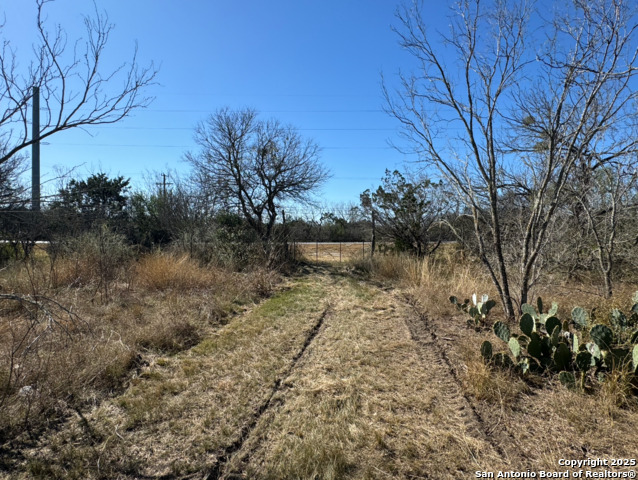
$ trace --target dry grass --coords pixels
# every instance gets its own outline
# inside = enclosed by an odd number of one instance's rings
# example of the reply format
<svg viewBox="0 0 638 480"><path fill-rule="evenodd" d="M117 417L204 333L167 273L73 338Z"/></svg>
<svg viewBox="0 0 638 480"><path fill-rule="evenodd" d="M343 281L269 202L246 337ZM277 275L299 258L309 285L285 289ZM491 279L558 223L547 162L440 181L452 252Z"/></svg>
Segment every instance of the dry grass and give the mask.
<svg viewBox="0 0 638 480"><path fill-rule="evenodd" d="M186 254L158 253L144 256L135 267L136 282L143 288L150 290L164 290L171 289L181 291L195 289L205 289L216 283L215 272L212 268L203 268Z"/></svg>
<svg viewBox="0 0 638 480"><path fill-rule="evenodd" d="M492 298L496 298L496 292L489 278L478 263L471 261L460 261L461 255L454 244L442 245L433 258L417 259L408 255L378 255L373 258L352 262L355 268L368 272L378 278L389 280L405 289L420 300L423 308L431 315L452 315L458 311L449 303L449 296L454 295L461 299L468 298L474 293L481 294L486 293Z"/></svg>
<svg viewBox="0 0 638 480"><path fill-rule="evenodd" d="M355 264L395 281L396 290L382 289L351 274L351 265L330 276L322 266L317 273L293 279L273 297L226 322L223 314L244 308L240 304L270 290L276 280L269 271L256 270L247 276L206 269L177 256L143 260L128 272L131 277L109 301L89 301L89 287L61 287L54 292L77 307L97 338L78 330L86 348L69 346L66 354L49 361L49 372L77 369L77 386L59 383L59 391L81 392L83 415L75 414L33 448L23 450L23 458L0 457L0 469L13 469L16 478L217 478L219 465L224 478L299 479L471 478L476 470L558 470L558 458L633 458L638 440L638 412L626 373L609 376L594 393L569 392L550 377L519 377L484 364L478 350L483 339L491 338L496 348L507 349L488 331L475 332L449 303L448 295L492 292L478 265L457 261L458 251L442 250L434 260L415 262L403 257L389 256ZM152 271L168 272L182 265L203 281L162 282L160 288L142 279ZM23 415L28 396L12 391L15 412ZM128 371L127 389L104 401L104 390L117 390ZM2 316L18 320L25 311L12 305ZM316 336L309 336L325 307L330 307ZM427 315L418 319L404 296L415 298L417 308ZM69 408L51 402L48 410L69 415Z"/></svg>
<svg viewBox="0 0 638 480"><path fill-rule="evenodd" d="M305 243L295 243L295 255L298 260L302 260L310 262L329 263L336 263L349 261L362 258L370 253L371 244L368 242L319 242L314 243L309 242Z"/></svg>
<svg viewBox="0 0 638 480"><path fill-rule="evenodd" d="M0 272L0 293L20 295L0 301L0 441L35 431L67 415L70 410L98 403L105 397L121 391L131 374L158 355L173 354L195 345L206 333L223 325L230 314L244 310L247 306L271 292L278 280L277 274L263 269L241 274L217 268L202 267L183 256L162 254L146 256L138 264L133 258L103 272L88 267L95 258L93 249L84 257L78 252L59 256L53 261L43 254L25 262L16 262ZM104 273L108 273L108 290L103 290Z"/></svg>
<svg viewBox="0 0 638 480"><path fill-rule="evenodd" d="M228 446L238 439L243 427L250 423L258 408L268 397L275 381L299 350L325 305L325 289L314 281L304 281L262 303L245 315L214 331L195 347L178 355L155 357L131 382L130 388L122 395L84 414L89 426L79 418L50 436L46 442L48 449L33 449L21 469L26 476L34 475L40 478L69 478L69 472L74 472L75 478L95 478L179 476L208 470Z"/></svg>
<svg viewBox="0 0 638 480"><path fill-rule="evenodd" d="M530 375L523 381L516 373L499 370L485 364L479 353L480 342L488 338L499 351L507 352L507 345L495 338L489 330L478 332L466 326L466 318L449 304L448 298L451 294L467 298L473 293L486 293L495 298L491 283L478 265L439 255L427 261L393 257L377 259L371 269L374 274L391 279L418 301L418 307L427 317L448 360L456 372L466 395L472 402L492 443L499 445L503 455L509 465L521 470L556 470L558 458L624 457L633 458L638 437L638 404L628 371L619 370L610 374L598 385L586 393L567 391L554 377ZM631 297L637 286L628 284L617 284L614 296L608 300L597 294L595 286L565 281L555 281L533 292L534 304L536 295L542 296L546 304L556 301L559 305L559 318L569 318L572 306L579 305L590 311L597 322L608 322L610 309L617 308L627 312L631 306ZM502 312L495 308L488 323L498 320Z"/></svg>
<svg viewBox="0 0 638 480"><path fill-rule="evenodd" d="M491 404L503 407L510 407L515 404L522 393L529 391L529 387L516 376L514 372L500 370L485 362L476 349L471 350L467 349L465 353L464 372L463 379L465 390L476 399L480 401L485 401Z"/></svg>
<svg viewBox="0 0 638 480"><path fill-rule="evenodd" d="M501 464L492 448L472 432L472 425L466 423L463 401L430 352L421 349L412 341L404 319L413 314L405 303L393 296L347 278L341 278L330 290L332 308L325 321L324 327L297 366L283 383L285 387L276 398L275 406L262 417L247 445L233 459L227 473L256 479L313 478L331 479L348 478L356 479L415 478L464 478L473 470Z"/></svg>

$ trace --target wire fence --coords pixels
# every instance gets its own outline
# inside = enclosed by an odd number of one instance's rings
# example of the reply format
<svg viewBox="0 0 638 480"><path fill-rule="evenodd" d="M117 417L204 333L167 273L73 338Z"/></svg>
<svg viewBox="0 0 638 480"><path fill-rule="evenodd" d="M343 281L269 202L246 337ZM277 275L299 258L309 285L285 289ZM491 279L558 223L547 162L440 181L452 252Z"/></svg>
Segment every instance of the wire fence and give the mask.
<svg viewBox="0 0 638 480"><path fill-rule="evenodd" d="M355 259L360 259L371 254L371 242L316 242L291 242L292 250L295 259L313 262L342 262Z"/></svg>

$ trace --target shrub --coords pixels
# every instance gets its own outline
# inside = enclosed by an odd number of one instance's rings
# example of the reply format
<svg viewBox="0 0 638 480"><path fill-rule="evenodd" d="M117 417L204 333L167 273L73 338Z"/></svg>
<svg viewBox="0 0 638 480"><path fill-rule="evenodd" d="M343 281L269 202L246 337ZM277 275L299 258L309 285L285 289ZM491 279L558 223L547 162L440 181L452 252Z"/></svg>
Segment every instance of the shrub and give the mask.
<svg viewBox="0 0 638 480"><path fill-rule="evenodd" d="M65 286L79 287L84 286L94 286L104 299L108 298L111 284L125 268L132 257L132 250L125 242L124 236L110 231L106 225L102 225L94 231L85 233L77 237L64 239L58 242L53 242L49 253L52 264L52 282L54 287Z"/></svg>
<svg viewBox="0 0 638 480"><path fill-rule="evenodd" d="M136 279L139 285L150 290L165 290L169 289L182 290L205 288L214 283L216 275L212 268L204 268L186 254L177 255L177 254L157 252L143 257L135 268Z"/></svg>

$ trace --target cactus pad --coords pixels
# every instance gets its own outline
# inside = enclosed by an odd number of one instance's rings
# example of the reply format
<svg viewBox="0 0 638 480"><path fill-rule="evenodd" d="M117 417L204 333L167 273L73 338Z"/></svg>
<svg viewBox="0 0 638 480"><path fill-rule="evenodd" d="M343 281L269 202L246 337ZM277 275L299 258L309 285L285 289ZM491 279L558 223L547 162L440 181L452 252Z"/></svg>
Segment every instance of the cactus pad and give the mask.
<svg viewBox="0 0 638 480"><path fill-rule="evenodd" d="M493 348L491 342L487 341L484 341L481 346L481 354L485 361L490 361L493 355Z"/></svg>
<svg viewBox="0 0 638 480"><path fill-rule="evenodd" d="M535 358L540 359L542 355L542 348L541 341L537 338L532 338L530 342L527 347L527 351L529 355Z"/></svg>
<svg viewBox="0 0 638 480"><path fill-rule="evenodd" d="M508 343L510 338L510 330L508 326L504 323L500 321L494 322L493 330L497 337L498 337L506 343Z"/></svg>
<svg viewBox="0 0 638 480"><path fill-rule="evenodd" d="M585 371L589 369L592 365L592 356L590 352L586 351L582 351L577 354L575 358L575 364L577 368L581 371Z"/></svg>
<svg viewBox="0 0 638 480"><path fill-rule="evenodd" d="M623 312L618 309L612 309L610 316L610 320L612 325L617 328L626 328L628 325L627 317L625 316Z"/></svg>
<svg viewBox="0 0 638 480"><path fill-rule="evenodd" d="M561 340L560 331L560 325L556 325L558 326L555 326L551 334L551 345L556 348L559 344Z"/></svg>
<svg viewBox="0 0 638 480"><path fill-rule="evenodd" d="M572 350L575 354L576 353L579 351L579 340L578 335L574 333L572 337Z"/></svg>
<svg viewBox="0 0 638 480"><path fill-rule="evenodd" d="M493 357L493 361L494 363L497 367L506 368L511 368L515 365L514 364L509 356L503 353L498 353Z"/></svg>
<svg viewBox="0 0 638 480"><path fill-rule="evenodd" d="M529 314L532 318L537 319L538 315L535 308L531 305L527 304L523 304L521 307L521 311L525 314L525 313Z"/></svg>
<svg viewBox="0 0 638 480"><path fill-rule="evenodd" d="M496 301L492 300L487 300L487 301L481 304L481 306L480 310L483 315L487 315L494 306L496 306Z"/></svg>
<svg viewBox="0 0 638 480"><path fill-rule="evenodd" d="M515 337L511 337L508 342L508 345L513 355L516 360L520 357L521 351L521 347L519 342Z"/></svg>
<svg viewBox="0 0 638 480"><path fill-rule="evenodd" d="M546 320L545 325L547 333L551 335L558 326L558 328L559 334L562 328L561 323L559 319L555 317L550 317Z"/></svg>
<svg viewBox="0 0 638 480"><path fill-rule="evenodd" d="M572 319L577 327L578 328L584 328L588 325L589 317L585 309L581 307L576 307L572 310L571 315Z"/></svg>
<svg viewBox="0 0 638 480"><path fill-rule="evenodd" d="M572 355L569 349L564 343L560 343L556 349L554 353L553 358L555 364L558 369L561 370L568 368L571 361Z"/></svg>
<svg viewBox="0 0 638 480"><path fill-rule="evenodd" d="M526 313L521 316L520 322L520 329L525 335L530 336L535 330L535 323L531 315Z"/></svg>
<svg viewBox="0 0 638 480"><path fill-rule="evenodd" d="M602 350L609 350L613 342L613 334L611 330L608 326L602 325L595 325L590 332L590 336L594 343Z"/></svg>

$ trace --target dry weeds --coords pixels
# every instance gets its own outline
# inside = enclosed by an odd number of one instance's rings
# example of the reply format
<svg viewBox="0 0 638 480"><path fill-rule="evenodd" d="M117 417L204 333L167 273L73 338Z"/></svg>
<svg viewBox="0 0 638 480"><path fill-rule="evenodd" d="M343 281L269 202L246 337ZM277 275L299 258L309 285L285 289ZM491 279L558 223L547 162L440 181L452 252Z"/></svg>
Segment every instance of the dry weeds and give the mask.
<svg viewBox="0 0 638 480"><path fill-rule="evenodd" d="M138 263L122 263L112 275L108 298L100 294L101 276L84 269L78 278L76 266L89 261L75 253L71 258L61 256L52 261L43 254L25 262L17 262L0 272L0 293L15 292L16 299L0 298L0 445L14 440L31 442L43 428L54 425L75 410L98 404L105 398L122 391L130 376L159 355L170 355L196 345L205 334L222 326L231 314L242 311L271 291L277 281L275 273L256 269L251 275L198 266L186 258L160 254L156 260L151 256ZM14 452L0 458L0 469L14 461ZM160 278L159 271L164 271L162 288L148 280L153 274Z"/></svg>
<svg viewBox="0 0 638 480"><path fill-rule="evenodd" d="M243 477L261 479L300 478L306 479L439 478L466 478L472 470L501 464L496 450L473 430L475 425L463 398L450 382L437 358L414 343L405 322L414 313L401 299L346 277L338 280L330 289L332 309L315 341L284 383L285 389L278 394L275 404L260 420L250 440L232 460L225 478Z"/></svg>
<svg viewBox="0 0 638 480"><path fill-rule="evenodd" d="M175 289L180 290L205 289L216 283L216 272L211 268L203 268L187 254L163 253L158 253L144 256L136 266L136 279L140 286L149 290L160 290Z"/></svg>
<svg viewBox="0 0 638 480"><path fill-rule="evenodd" d="M84 304L88 316L119 330L121 338L103 345L128 345L145 327L150 338L160 328L151 319L187 318L199 334L191 338L188 329L175 354L170 346L151 345L126 391L110 400L88 403L56 431L49 432L38 445L4 462L16 478L145 478L360 479L415 478L452 479L473 478L475 471L559 471L558 459L634 458L638 435L638 411L623 374L609 378L595 394L568 391L549 377L533 377L523 380L513 374L494 370L483 362L478 351L481 342L494 334L474 331L449 303L448 296L492 291L477 265L457 261L455 251L429 262L412 263L400 257L381 257L356 268L374 270L395 281L396 290L381 287L354 276L351 267L330 270L306 268L311 273L291 280L283 291L225 324L203 328L219 315L212 289L171 285L158 289L135 277L116 302ZM272 276L259 270L240 287L234 276L224 277L236 295L271 287ZM179 332L169 330L159 338L181 338ZM67 289L80 297L84 289Z"/></svg>
<svg viewBox="0 0 638 480"><path fill-rule="evenodd" d="M143 368L124 394L67 423L58 433L50 434L45 443L46 447L33 449L19 468L24 476L35 475L41 478L68 478L71 471L79 478L109 478L134 476L181 476L212 469L223 452L241 437L242 429L251 422L257 410L269 395L275 381L305 341L309 331L324 307L325 290L313 281L302 281L209 335L195 347L179 355L155 357L151 363Z"/></svg>
<svg viewBox="0 0 638 480"><path fill-rule="evenodd" d="M466 395L473 405L485 432L502 451L509 468L516 470L561 470L557 463L560 458L580 459L595 458L635 458L635 446L638 442L638 405L626 371L608 375L599 387L585 394L566 390L555 379L530 375L525 381L513 373L500 371L485 364L479 354L479 346L483 340L490 339L496 347L507 350L506 345L499 343L488 329L478 333L466 325L466 318L448 303L449 294L467 298L473 293L490 293L493 299L493 287L477 265L466 262L457 262L439 256L428 261L414 261L399 257L379 260L392 263L373 270L385 277L393 278L415 302L434 336L439 349L443 352ZM619 308L628 312L635 285L618 284L614 297L607 299L595 294L596 288L563 280L539 289L533 294L542 296L546 303L558 301L560 318L569 318L573 305L581 305L593 314L598 322L607 322L610 308ZM488 324L499 318L500 311L495 309ZM398 271L396 275L388 275L388 271Z"/></svg>

